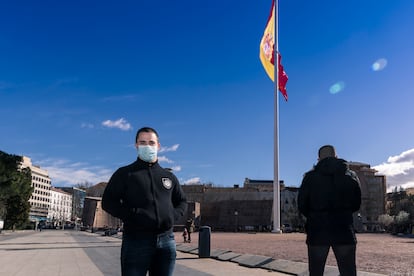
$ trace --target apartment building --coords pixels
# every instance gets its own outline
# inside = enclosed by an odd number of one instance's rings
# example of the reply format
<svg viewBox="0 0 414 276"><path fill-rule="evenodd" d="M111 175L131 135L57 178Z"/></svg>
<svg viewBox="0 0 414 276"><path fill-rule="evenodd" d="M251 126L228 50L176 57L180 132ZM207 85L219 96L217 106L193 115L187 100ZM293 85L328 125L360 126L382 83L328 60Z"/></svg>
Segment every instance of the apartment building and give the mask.
<svg viewBox="0 0 414 276"><path fill-rule="evenodd" d="M50 194L50 206L47 218L49 222L50 222L55 226L59 226L64 225L66 221L71 221L72 215L72 195L69 193L55 187L51 187Z"/></svg>
<svg viewBox="0 0 414 276"><path fill-rule="evenodd" d="M38 166L32 164L30 157L23 156L21 166L21 168L30 168L31 172L32 178L31 184L34 189L32 194L29 200L30 206L29 219L32 221L45 221L47 218L50 205L51 180L47 171L42 169Z"/></svg>

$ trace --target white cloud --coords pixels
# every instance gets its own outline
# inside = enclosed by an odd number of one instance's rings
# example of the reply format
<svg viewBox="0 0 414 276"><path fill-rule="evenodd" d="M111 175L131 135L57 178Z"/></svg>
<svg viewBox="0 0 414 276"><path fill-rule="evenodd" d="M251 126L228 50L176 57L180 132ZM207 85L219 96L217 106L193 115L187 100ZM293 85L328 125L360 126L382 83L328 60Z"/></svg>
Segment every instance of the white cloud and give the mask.
<svg viewBox="0 0 414 276"><path fill-rule="evenodd" d="M160 147L162 148L158 151L161 153L162 152L169 152L173 151L173 152L177 151L177 150L179 146L179 144L176 144L170 147Z"/></svg>
<svg viewBox="0 0 414 276"><path fill-rule="evenodd" d="M121 118L115 121L109 120L105 120L107 121L102 122L102 125L109 128L118 128L124 131L126 131L132 129L131 125L123 118Z"/></svg>
<svg viewBox="0 0 414 276"><path fill-rule="evenodd" d="M158 162L163 163L173 164L175 162L169 159L165 156L158 156ZM174 166L169 168L171 169L175 172L178 172L182 170L181 166L177 165Z"/></svg>
<svg viewBox="0 0 414 276"><path fill-rule="evenodd" d="M408 150L404 152L397 156L393 156L389 157L388 162L394 162L407 161L411 161L411 163L414 159L414 148L409 150Z"/></svg>
<svg viewBox="0 0 414 276"><path fill-rule="evenodd" d="M93 166L86 163L76 162L78 163L73 163L67 160L59 159L47 159L39 162L40 168L47 170L52 181L52 186L73 186L77 184L87 182L91 183L96 184L100 182L105 182L109 181L110 176L112 175L113 171L107 168L102 167L98 166Z"/></svg>
<svg viewBox="0 0 414 276"><path fill-rule="evenodd" d="M181 171L181 166L166 167L164 166L165 169L169 169L170 170L174 173L176 173L180 171Z"/></svg>
<svg viewBox="0 0 414 276"><path fill-rule="evenodd" d="M390 156L386 162L372 167L377 170L379 174L386 176L387 190L390 191L395 187L404 187L402 188L414 187L414 148L409 150L405 151L398 155L394 156Z"/></svg>
<svg viewBox="0 0 414 276"><path fill-rule="evenodd" d="M195 177L184 181L183 182L184 185L199 184L201 183L201 179L199 177Z"/></svg>
<svg viewBox="0 0 414 276"><path fill-rule="evenodd" d="M169 159L165 156L158 156L158 161L160 162L164 162L170 164L174 163L173 161Z"/></svg>
<svg viewBox="0 0 414 276"><path fill-rule="evenodd" d="M409 170L414 167L412 162L402 162L398 163L388 162L387 163L383 163L374 167L374 169L378 170L381 174L385 175L388 177L392 177L400 175L407 175Z"/></svg>
<svg viewBox="0 0 414 276"><path fill-rule="evenodd" d="M168 147L161 147L161 150L160 148L159 153L168 152L173 152L178 150L179 144L175 144L175 145ZM176 163L174 161L170 159L165 156L158 156L158 161L170 164ZM175 165L177 166L171 167L172 170L176 172L181 171L181 166Z"/></svg>
<svg viewBox="0 0 414 276"><path fill-rule="evenodd" d="M181 169L181 166L174 166L171 168L174 172L178 172L181 171L182 167Z"/></svg>

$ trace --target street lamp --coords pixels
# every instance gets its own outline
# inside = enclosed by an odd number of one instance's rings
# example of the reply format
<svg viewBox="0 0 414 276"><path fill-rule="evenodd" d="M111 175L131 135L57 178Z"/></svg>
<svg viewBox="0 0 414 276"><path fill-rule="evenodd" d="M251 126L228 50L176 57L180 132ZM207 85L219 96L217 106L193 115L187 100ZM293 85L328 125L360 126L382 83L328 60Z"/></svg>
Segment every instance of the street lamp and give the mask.
<svg viewBox="0 0 414 276"><path fill-rule="evenodd" d="M238 230L238 211L236 210L234 211L235 219L235 232L239 231Z"/></svg>

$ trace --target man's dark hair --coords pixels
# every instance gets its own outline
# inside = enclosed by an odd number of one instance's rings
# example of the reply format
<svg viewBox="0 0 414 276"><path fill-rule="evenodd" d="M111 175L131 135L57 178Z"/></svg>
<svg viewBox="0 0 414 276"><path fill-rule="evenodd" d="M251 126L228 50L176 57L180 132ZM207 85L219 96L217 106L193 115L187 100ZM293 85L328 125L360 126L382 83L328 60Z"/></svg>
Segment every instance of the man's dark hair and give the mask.
<svg viewBox="0 0 414 276"><path fill-rule="evenodd" d="M137 131L136 136L135 142L137 142L139 134L143 132L152 133L154 133L156 136L158 140L159 138L159 136L156 130L150 127L143 127L141 128Z"/></svg>
<svg viewBox="0 0 414 276"><path fill-rule="evenodd" d="M334 147L335 146L329 145L324 145L319 149L318 154L319 160L321 160L330 157L336 157L336 151Z"/></svg>

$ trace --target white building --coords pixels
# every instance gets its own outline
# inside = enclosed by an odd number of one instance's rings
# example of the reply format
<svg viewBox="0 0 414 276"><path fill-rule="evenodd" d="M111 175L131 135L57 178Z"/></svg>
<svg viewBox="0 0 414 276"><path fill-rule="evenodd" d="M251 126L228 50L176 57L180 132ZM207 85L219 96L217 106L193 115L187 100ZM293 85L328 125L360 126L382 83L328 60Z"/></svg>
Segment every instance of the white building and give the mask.
<svg viewBox="0 0 414 276"><path fill-rule="evenodd" d="M31 184L34 189L29 201L31 207L29 214L29 219L33 221L41 221L47 219L50 202L49 203L50 196L51 184L51 180L49 176L47 171L42 169L38 166L33 165L30 158L23 156L21 166L21 168L30 168L32 177L32 182Z"/></svg>
<svg viewBox="0 0 414 276"><path fill-rule="evenodd" d="M50 193L50 205L48 215L48 221L52 222L55 226L59 225L63 225L66 221L70 221L72 216L72 195L69 193L57 188L52 187Z"/></svg>

